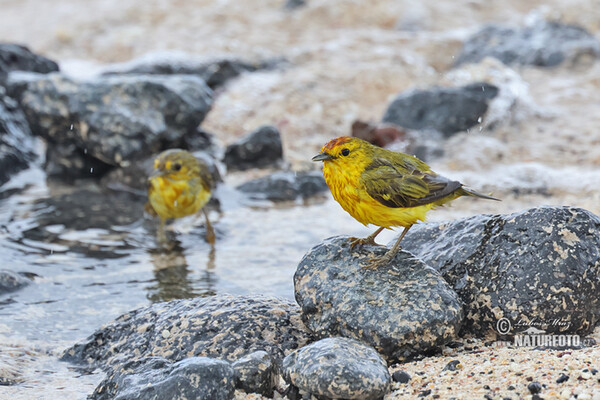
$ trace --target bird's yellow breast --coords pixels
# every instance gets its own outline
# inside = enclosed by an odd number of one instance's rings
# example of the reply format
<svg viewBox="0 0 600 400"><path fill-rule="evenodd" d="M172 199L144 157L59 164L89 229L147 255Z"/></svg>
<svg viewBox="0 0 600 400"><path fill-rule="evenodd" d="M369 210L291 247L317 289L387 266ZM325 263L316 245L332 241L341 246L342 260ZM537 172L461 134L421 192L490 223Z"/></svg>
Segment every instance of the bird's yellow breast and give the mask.
<svg viewBox="0 0 600 400"><path fill-rule="evenodd" d="M329 187L335 200L354 218L365 225L371 224L388 228L398 226L406 227L426 219L426 213L436 204L427 204L414 207L400 208L388 207L371 197L362 183L360 178L364 167L359 164L350 167L346 164L343 168L330 161L325 161L323 171L325 180Z"/></svg>
<svg viewBox="0 0 600 400"><path fill-rule="evenodd" d="M197 212L210 200L211 192L202 187L200 183L195 184L189 180L175 180L165 176L157 176L150 179L149 198L150 203L158 215L163 219L184 217Z"/></svg>

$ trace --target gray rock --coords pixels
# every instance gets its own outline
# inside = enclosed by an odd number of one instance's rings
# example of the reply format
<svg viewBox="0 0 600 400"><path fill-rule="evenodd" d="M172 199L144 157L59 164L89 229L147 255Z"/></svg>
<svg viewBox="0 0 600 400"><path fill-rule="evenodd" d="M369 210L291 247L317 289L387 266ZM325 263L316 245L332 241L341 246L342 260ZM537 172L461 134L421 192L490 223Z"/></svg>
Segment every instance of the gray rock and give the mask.
<svg viewBox="0 0 600 400"><path fill-rule="evenodd" d="M322 398L339 399L357 399L372 400L381 399L391 388L391 378L385 360L373 348L353 339L337 337L323 339L293 352L284 359L282 367L284 379L302 392Z"/></svg>
<svg viewBox="0 0 600 400"><path fill-rule="evenodd" d="M92 158L110 166L124 165L129 161L159 151L173 143L179 143L184 136L194 132L207 114L212 102L212 92L201 79L187 75L161 76L114 76L87 82L76 82L58 74L32 76L21 74L8 82L10 92L18 97L34 134L41 136L47 140L51 149L55 147L64 149L48 153L53 165L60 166L64 164L64 168L48 168L54 174L68 176L89 176L90 170L84 159Z"/></svg>
<svg viewBox="0 0 600 400"><path fill-rule="evenodd" d="M263 126L250 133L235 143L228 146L225 153L225 163L228 169L233 170L244 170L252 168L257 168L281 165L283 154L283 150L280 133L274 126Z"/></svg>
<svg viewBox="0 0 600 400"><path fill-rule="evenodd" d="M257 297L220 295L214 297L177 300L155 304L131 312L106 325L81 343L67 350L63 356L63 360L106 367L149 356L157 356L176 361L195 356L206 356L232 361L258 350L265 350L277 363L290 352L305 345L309 339L309 334L301 320L299 307L289 301L272 297Z"/></svg>
<svg viewBox="0 0 600 400"><path fill-rule="evenodd" d="M450 136L455 133L466 130L479 124L488 108L488 104L498 93L497 87L485 82L479 82L456 88L434 87L428 90L414 90L401 93L396 97L388 107L381 122L393 124L409 129L420 130L427 130L431 129L441 132L446 136Z"/></svg>
<svg viewBox="0 0 600 400"><path fill-rule="evenodd" d="M31 280L24 277L12 271L8 270L0 270L0 295L12 292L24 287L30 284Z"/></svg>
<svg viewBox="0 0 600 400"><path fill-rule="evenodd" d="M23 113L14 100L6 95L4 88L0 87L0 186L7 182L12 175L27 168L35 158L33 137L28 124Z"/></svg>
<svg viewBox="0 0 600 400"><path fill-rule="evenodd" d="M388 249L383 246L363 245L351 249L348 237L329 238L309 251L300 263L294 277L296 299L302 310L302 317L309 329L318 337L341 336L355 338L372 346L391 362L434 349L453 339L459 331L462 320L461 304L457 296L437 272L407 252L399 252L392 264L373 269L364 268L372 257L384 254Z"/></svg>
<svg viewBox="0 0 600 400"><path fill-rule="evenodd" d="M110 372L107 378L101 382L90 398L97 400L159 400L167 399L180 400L193 399L204 400L226 400L233 399L235 391L232 366L227 362L205 357L194 357L185 359L176 363L159 357L151 357L125 363L122 367Z"/></svg>
<svg viewBox="0 0 600 400"><path fill-rule="evenodd" d="M40 73L47 73L57 71L59 70L57 63L42 56L33 53L26 47L20 45L7 43L0 43L0 85L6 79L8 72L15 71L28 71Z"/></svg>
<svg viewBox="0 0 600 400"><path fill-rule="evenodd" d="M456 65L467 63L476 63L489 56L497 58L507 65L531 65L545 67L555 66L567 60L575 62L579 59L587 57L594 59L600 57L600 42L591 34L581 27L542 20L523 28L515 28L497 25L490 25L485 27L466 41L461 52L456 59Z"/></svg>
<svg viewBox="0 0 600 400"><path fill-rule="evenodd" d="M249 393L257 393L267 397L273 397L274 389L276 385L278 376L276 367L268 353L264 351L258 351L241 358L232 364L234 372L235 383L235 387Z"/></svg>
<svg viewBox="0 0 600 400"><path fill-rule="evenodd" d="M482 335L497 331L498 321L506 317L511 325L509 334L533 328L551 333L574 333L585 335L592 331L599 320L600 300L600 218L583 209L571 207L539 207L507 215L484 215L443 223L430 223L414 226L403 240L403 247L439 271L458 293L465 304L465 331ZM500 330L507 330L506 323Z"/></svg>
<svg viewBox="0 0 600 400"><path fill-rule="evenodd" d="M276 202L281 201L290 201L299 198L305 199L318 194L326 192L329 190L321 171L298 172L286 171L279 171L270 175L247 182L238 186L237 189L248 194L250 198L260 200L268 200Z"/></svg>
<svg viewBox="0 0 600 400"><path fill-rule="evenodd" d="M224 85L228 81L246 72L253 72L258 70L271 68L278 63L274 62L260 62L256 63L248 62L237 59L220 59L209 61L200 61L191 57L188 59L172 60L158 59L148 61L144 60L135 61L133 66L122 70L108 71L104 75L129 74L133 74L137 75L141 74L174 75L194 75L204 80L212 90Z"/></svg>

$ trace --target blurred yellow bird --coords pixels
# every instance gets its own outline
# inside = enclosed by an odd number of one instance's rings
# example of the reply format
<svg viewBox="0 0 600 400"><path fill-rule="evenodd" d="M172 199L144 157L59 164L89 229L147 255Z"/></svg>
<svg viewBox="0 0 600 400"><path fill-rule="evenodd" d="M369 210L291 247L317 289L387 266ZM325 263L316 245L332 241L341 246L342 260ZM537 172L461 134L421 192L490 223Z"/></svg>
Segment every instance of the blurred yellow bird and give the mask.
<svg viewBox="0 0 600 400"><path fill-rule="evenodd" d="M215 240L215 234L206 212L203 208L210 199L213 182L208 166L187 151L179 149L169 149L158 155L154 162L154 174L149 178L148 197L149 201L146 206L146 210L153 215L159 215L161 222L158 233L159 240L163 241L166 237L164 230L166 220L172 218L179 218L194 214L202 209L206 219L206 237L209 243L214 244Z"/></svg>
<svg viewBox="0 0 600 400"><path fill-rule="evenodd" d="M355 219L365 225L371 224L381 227L364 239L352 238L352 246L359 244L375 244L375 237L385 228L401 226L404 230L392 248L382 257L371 264L371 268L390 262L401 248L400 243L412 225L420 221L425 221L427 212L433 208L440 206L461 196L471 196L494 200L499 199L470 190L457 181L453 181L433 172L427 164L413 156L384 149L354 137L339 137L330 141L321 148L321 153L313 157L312 161L324 161L323 174L335 200Z"/></svg>

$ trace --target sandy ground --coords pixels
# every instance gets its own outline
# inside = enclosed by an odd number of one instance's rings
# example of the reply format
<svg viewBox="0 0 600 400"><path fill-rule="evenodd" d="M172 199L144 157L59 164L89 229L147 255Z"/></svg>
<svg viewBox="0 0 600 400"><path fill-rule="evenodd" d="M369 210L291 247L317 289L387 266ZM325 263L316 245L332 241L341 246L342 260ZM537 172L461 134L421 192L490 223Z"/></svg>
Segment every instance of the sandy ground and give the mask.
<svg viewBox="0 0 600 400"><path fill-rule="evenodd" d="M546 69L524 68L511 69L493 64L449 70L464 38L488 21L521 25L539 15L581 25L600 37L600 9L597 0L510 0L502 2L479 0L370 1L340 0L308 1L308 6L292 12L284 10L282 1L267 0L229 1L102 0L49 2L41 0L0 0L0 41L21 43L61 63L63 69L75 73L92 70L100 64L123 62L154 52L177 51L207 58L234 56L250 60L285 59L290 63L286 69L248 74L232 82L219 94L213 108L203 126L227 143L262 124L274 124L281 130L287 158L297 167L307 167L309 157L329 138L349 134L354 119L379 121L388 103L400 90L437 84L452 85L477 78L491 80L513 76L521 90L513 109L499 119L503 121L492 131L484 120L481 131L459 134L445 143L445 156L432 164L438 171L501 196L503 203L462 201L440 212L433 219L455 218L481 212L511 212L542 204L575 205L600 215L600 112L600 63ZM588 371L600 368L599 346L578 350L553 351L487 346L477 341L444 355L392 368L406 370L413 377L408 384L396 384L389 399L413 398L426 393L434 398L527 398L530 380L547 386L539 394L544 398L600 399L600 375ZM456 371L441 371L453 359L459 360L463 368ZM571 376L565 383L555 383L561 372Z"/></svg>

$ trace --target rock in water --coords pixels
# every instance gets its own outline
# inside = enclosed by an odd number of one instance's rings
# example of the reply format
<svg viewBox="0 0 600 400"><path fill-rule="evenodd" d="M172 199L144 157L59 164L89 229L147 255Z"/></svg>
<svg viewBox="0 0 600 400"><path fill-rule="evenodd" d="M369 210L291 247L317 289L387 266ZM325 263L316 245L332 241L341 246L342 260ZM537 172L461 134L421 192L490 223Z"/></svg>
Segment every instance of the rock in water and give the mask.
<svg viewBox="0 0 600 400"><path fill-rule="evenodd" d="M282 163L283 150L280 133L274 126L263 126L250 133L235 143L228 146L225 155L225 163L228 169L233 170L244 170L252 168L259 168L278 165Z"/></svg>
<svg viewBox="0 0 600 400"><path fill-rule="evenodd" d="M95 172L93 163L85 160L92 158L109 166L126 165L127 161L140 158L163 149L164 143L179 143L182 137L195 131L209 110L212 103L212 92L201 79L188 75L176 76L113 76L86 82L76 82L59 74L49 75L27 75L9 79L9 92L19 100L34 134L45 138L49 143L48 159L54 168L49 169L53 174L66 177L89 176Z"/></svg>
<svg viewBox="0 0 600 400"><path fill-rule="evenodd" d="M269 398L273 398L273 390L276 385L278 376L276 367L268 353L264 351L257 351L241 358L232 364L234 371L235 387L249 393L257 393Z"/></svg>
<svg viewBox="0 0 600 400"><path fill-rule="evenodd" d="M585 335L592 331L599 319L600 301L600 218L584 209L570 207L539 207L507 215L480 215L460 220L442 223L431 223L414 226L403 240L403 247L439 271L458 293L465 304L465 331L483 335L497 330L498 321L506 317L511 324L501 327L502 333L515 333L533 328L551 333L575 333Z"/></svg>
<svg viewBox="0 0 600 400"><path fill-rule="evenodd" d="M447 136L466 130L480 123L487 110L489 101L497 95L498 91L497 87L485 82L479 82L456 88L435 87L428 90L414 90L401 93L394 99L385 112L382 122L397 125L408 129L423 130L433 129Z"/></svg>
<svg viewBox="0 0 600 400"><path fill-rule="evenodd" d="M306 199L312 196L322 193L327 192L329 189L324 179L321 171L298 172L284 171L278 171L270 175L260 178L255 179L237 186L237 189L247 194L250 198L258 200L268 200L276 202L283 201L291 201L299 198Z"/></svg>
<svg viewBox="0 0 600 400"><path fill-rule="evenodd" d="M373 348L353 339L338 337L323 339L293 352L283 360L283 378L303 392L320 398L377 400L382 398L389 391L391 384L391 378L385 360Z"/></svg>
<svg viewBox="0 0 600 400"><path fill-rule="evenodd" d="M459 331L462 320L461 304L456 294L436 271L407 252L399 252L392 264L373 269L364 269L371 257L383 255L388 249L383 246L364 245L351 248L348 237L335 237L327 240L310 250L301 261L294 277L296 299L302 310L302 317L309 329L318 337L342 336L357 339L372 346L391 362L434 349L453 339Z"/></svg>
<svg viewBox="0 0 600 400"><path fill-rule="evenodd" d="M101 382L90 398L97 400L161 400L165 399L182 400L190 399L201 400L232 400L235 392L232 366L228 362L204 357L194 357L185 359L176 363L159 357L152 357L129 362L109 374L107 378Z"/></svg>
<svg viewBox="0 0 600 400"><path fill-rule="evenodd" d="M576 62L583 57L594 59L600 57L600 42L590 33L578 26L540 20L529 26L522 28L514 28L506 26L490 25L485 27L466 41L461 52L456 58L456 65L479 62L486 57L494 57L509 65L531 65L545 67L555 66L566 60Z"/></svg>
<svg viewBox="0 0 600 400"><path fill-rule="evenodd" d="M0 295L1 295L15 291L30 284L31 280L24 277L12 271L0 269Z"/></svg>
<svg viewBox="0 0 600 400"><path fill-rule="evenodd" d="M127 313L111 323L106 325L83 342L67 350L63 356L63 360L94 365L105 368L149 356L157 356L176 361L195 356L206 356L232 361L259 350L264 350L277 362L292 351L306 344L310 337L301 320L299 307L289 301L272 297L257 297L219 295L214 297L177 300L156 304Z"/></svg>
<svg viewBox="0 0 600 400"><path fill-rule="evenodd" d="M6 96L4 88L0 86L0 186L7 182L13 174L27 168L29 164L35 157L33 150L33 138L29 126L23 113L16 102L11 98Z"/></svg>

